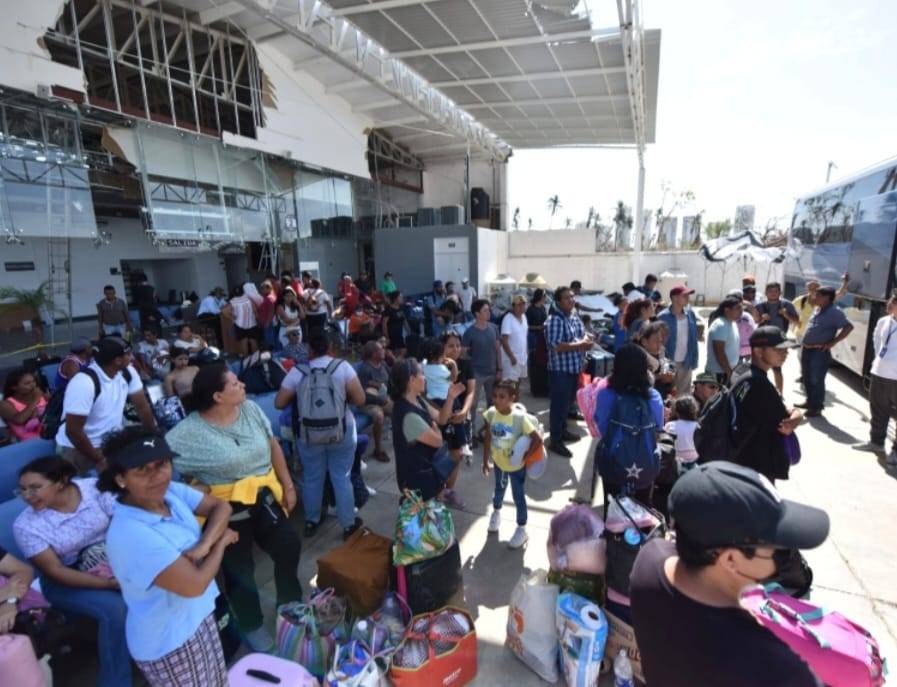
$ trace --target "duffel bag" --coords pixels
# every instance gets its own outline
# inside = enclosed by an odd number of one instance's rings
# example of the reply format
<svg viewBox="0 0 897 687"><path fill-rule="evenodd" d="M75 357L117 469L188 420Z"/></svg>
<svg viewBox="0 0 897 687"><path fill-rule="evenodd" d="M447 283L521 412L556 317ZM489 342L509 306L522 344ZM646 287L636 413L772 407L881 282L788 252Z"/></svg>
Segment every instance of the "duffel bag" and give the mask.
<svg viewBox="0 0 897 687"><path fill-rule="evenodd" d="M877 642L868 631L839 613L829 611L788 595L778 583L750 588L742 596L741 603L749 612L807 663L819 679L829 687L878 687L885 682L885 665Z"/></svg>
<svg viewBox="0 0 897 687"><path fill-rule="evenodd" d="M440 556L397 568L397 591L406 602L414 614L432 611L445 605L462 587L463 583L461 568L460 548L457 540L447 551Z"/></svg>
<svg viewBox="0 0 897 687"><path fill-rule="evenodd" d="M346 542L318 558L318 571L317 584L323 588L333 588L338 595L345 597L355 615L361 617L369 615L379 608L389 585L391 569L391 540L375 533L366 527L361 527L352 534Z"/></svg>
<svg viewBox="0 0 897 687"><path fill-rule="evenodd" d="M394 655L389 677L395 687L461 687L474 679L477 672L477 645L474 621L467 611L457 607L447 606L436 611L415 616L401 646Z"/></svg>

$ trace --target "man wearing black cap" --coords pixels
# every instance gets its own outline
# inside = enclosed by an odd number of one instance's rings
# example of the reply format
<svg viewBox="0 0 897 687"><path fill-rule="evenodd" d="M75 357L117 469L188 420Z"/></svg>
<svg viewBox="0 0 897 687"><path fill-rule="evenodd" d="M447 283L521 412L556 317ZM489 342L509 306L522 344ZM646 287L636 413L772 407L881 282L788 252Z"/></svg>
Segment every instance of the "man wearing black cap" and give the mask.
<svg viewBox="0 0 897 687"><path fill-rule="evenodd" d="M853 326L840 308L834 304L836 293L834 287L822 286L816 290L814 302L816 306L802 340L801 374L807 395L806 402L797 406L807 409L806 417L813 417L821 415L824 405L825 393L825 379L831 360L831 349L851 333Z"/></svg>
<svg viewBox="0 0 897 687"><path fill-rule="evenodd" d="M682 476L672 489L669 500L670 515L675 523L676 542L654 539L639 552L631 577L631 606L633 625L647 685L666 687L818 687L822 685L804 661L739 605L743 589L772 578L792 549L811 549L824 543L829 531L829 518L824 511L782 499L768 481L754 470L723 461L700 465Z"/></svg>
<svg viewBox="0 0 897 687"><path fill-rule="evenodd" d="M781 367L787 357L789 350L798 346L797 342L787 339L778 327L764 326L756 329L750 337L751 353L751 367L732 381L732 392L736 404L738 423L733 439L739 453L732 460L742 465L755 469L771 481L788 478L790 463L783 441L783 436L792 433L804 417L799 409L786 409L781 397L767 376L770 368Z"/></svg>
<svg viewBox="0 0 897 687"><path fill-rule="evenodd" d="M102 468L104 461L100 448L104 437L122 427L125 402L131 400L143 425L155 429L155 421L138 374L131 364L132 358L130 345L118 336L106 336L98 343L94 360L84 371L75 375L66 386L63 404L62 422L56 436L56 443L61 456L73 464L82 475L94 468Z"/></svg>

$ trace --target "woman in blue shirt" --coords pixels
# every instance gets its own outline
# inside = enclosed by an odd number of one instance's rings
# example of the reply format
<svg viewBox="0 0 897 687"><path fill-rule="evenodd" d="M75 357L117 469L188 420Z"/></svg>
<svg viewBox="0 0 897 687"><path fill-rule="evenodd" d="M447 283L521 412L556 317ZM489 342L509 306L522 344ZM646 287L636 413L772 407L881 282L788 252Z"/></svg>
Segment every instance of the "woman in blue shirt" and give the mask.
<svg viewBox="0 0 897 687"><path fill-rule="evenodd" d="M634 344L626 344L615 354L613 371L607 380L607 385L600 389L598 393L595 414L595 421L601 437L605 439L612 430L611 423L618 400L625 396L636 396L646 400L650 414L649 422L653 421L654 432L649 439L650 448L656 449L656 434L664 425L664 407L660 394L653 387L653 380L648 369L648 357L644 349ZM603 483L605 512L608 504L608 495L620 495L625 485L619 481L615 481L614 476L618 471L614 469L614 456L605 455L603 460L599 460L598 470ZM638 468L636 472L640 484L650 483L647 487L637 487L628 494L641 503L650 505L653 488L653 479L656 475L642 474L644 468ZM656 468L659 472L659 461Z"/></svg>
<svg viewBox="0 0 897 687"><path fill-rule="evenodd" d="M107 438L102 450L108 466L99 479L98 488L118 495L106 539L108 559L128 608L125 631L129 651L151 687L227 687L226 665L213 611L219 591L214 581L226 547L237 541L237 534L227 527L231 511L230 504L180 483L172 483L172 452L162 435L138 425L127 428ZM202 535L196 516L207 518Z"/></svg>

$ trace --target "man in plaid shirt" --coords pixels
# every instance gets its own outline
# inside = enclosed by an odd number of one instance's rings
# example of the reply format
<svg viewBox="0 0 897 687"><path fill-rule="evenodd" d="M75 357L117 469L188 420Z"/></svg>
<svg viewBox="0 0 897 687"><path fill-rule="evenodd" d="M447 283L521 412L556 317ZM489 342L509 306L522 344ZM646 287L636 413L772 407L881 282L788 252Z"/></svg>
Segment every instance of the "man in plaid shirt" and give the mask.
<svg viewBox="0 0 897 687"><path fill-rule="evenodd" d="M592 340L585 334L584 325L574 310L575 300L574 295L568 287L560 287L554 292L555 308L545 323L545 333L549 356L548 366L550 390L550 440L548 446L551 451L563 457L569 458L573 455L563 442L576 442L580 438L566 429L566 422L568 411L575 398L579 375L583 367L585 352L592 348Z"/></svg>

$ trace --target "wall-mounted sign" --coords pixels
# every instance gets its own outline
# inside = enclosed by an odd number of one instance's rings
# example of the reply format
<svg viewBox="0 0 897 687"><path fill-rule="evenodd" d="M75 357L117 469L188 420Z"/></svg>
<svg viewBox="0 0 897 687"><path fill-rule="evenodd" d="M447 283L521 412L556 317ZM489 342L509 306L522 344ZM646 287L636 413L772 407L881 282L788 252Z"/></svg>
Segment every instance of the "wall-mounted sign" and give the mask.
<svg viewBox="0 0 897 687"><path fill-rule="evenodd" d="M5 262L4 267L5 271L10 272L35 271L35 263L32 261L20 261L16 262Z"/></svg>

